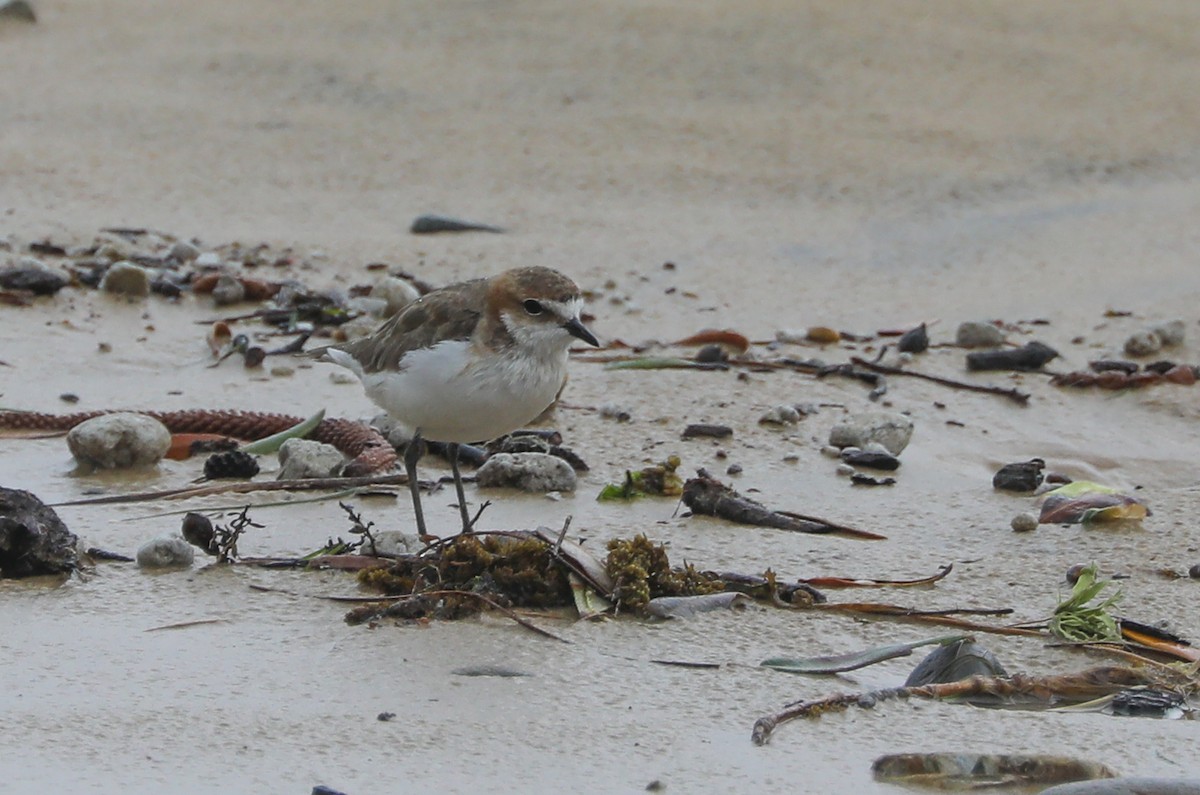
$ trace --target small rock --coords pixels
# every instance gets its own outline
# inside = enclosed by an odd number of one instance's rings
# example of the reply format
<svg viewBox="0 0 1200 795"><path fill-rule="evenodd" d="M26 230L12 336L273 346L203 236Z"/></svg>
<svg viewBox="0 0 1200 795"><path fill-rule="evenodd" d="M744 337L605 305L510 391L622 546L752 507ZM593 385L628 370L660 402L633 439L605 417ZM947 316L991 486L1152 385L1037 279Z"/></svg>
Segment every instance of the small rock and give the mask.
<svg viewBox="0 0 1200 795"><path fill-rule="evenodd" d="M839 463L836 469L836 475L844 477L850 477L854 475L856 471L854 467L847 463Z"/></svg>
<svg viewBox="0 0 1200 795"><path fill-rule="evenodd" d="M289 439L279 448L278 455L281 466L277 479L284 480L334 477L339 476L345 464L344 456L338 449L330 445L306 439Z"/></svg>
<svg viewBox="0 0 1200 795"><path fill-rule="evenodd" d="M181 537L172 536L152 539L143 544L136 552L136 561L139 566L145 568L189 567L194 563L194 552L192 546Z"/></svg>
<svg viewBox="0 0 1200 795"><path fill-rule="evenodd" d="M833 445L825 445L820 448L820 453L825 456L834 459L840 459L842 454L842 449L839 448Z"/></svg>
<svg viewBox="0 0 1200 795"><path fill-rule="evenodd" d="M847 421L836 426L830 431L829 444L841 448L852 446L863 447L867 443L873 441L880 443L892 455L898 456L910 441L914 427L912 420L903 414L888 412L869 412L864 414L852 417Z"/></svg>
<svg viewBox="0 0 1200 795"><path fill-rule="evenodd" d="M187 241L177 241L170 249L168 255L169 258L178 262L186 263L197 259L200 253L196 247Z"/></svg>
<svg viewBox="0 0 1200 795"><path fill-rule="evenodd" d="M221 266L223 262L221 255L216 252L208 251L199 254L195 259L194 263L197 268L203 269L216 268Z"/></svg>
<svg viewBox="0 0 1200 795"><path fill-rule="evenodd" d="M928 349L929 339L926 324L923 323L918 326L904 333L898 341L897 346L898 350L903 353L921 353Z"/></svg>
<svg viewBox="0 0 1200 795"><path fill-rule="evenodd" d="M1018 513L1011 521L1011 527L1014 532L1022 533L1031 532L1037 529L1039 523L1037 517L1030 513Z"/></svg>
<svg viewBox="0 0 1200 795"><path fill-rule="evenodd" d="M415 286L406 280L391 276L386 276L374 285L371 291L371 296L385 301L387 316L393 315L409 304L420 298L420 293Z"/></svg>
<svg viewBox="0 0 1200 795"><path fill-rule="evenodd" d="M990 323L968 321L960 324L956 332L956 344L961 347L969 348L988 347L995 347L1003 344L1005 340L1005 333L994 324Z"/></svg>
<svg viewBox="0 0 1200 795"><path fill-rule="evenodd" d="M372 532L374 547L373 553L381 556L396 557L406 554L415 554L426 546L417 535L394 530ZM362 552L366 554L372 554L369 542L364 542Z"/></svg>
<svg viewBox="0 0 1200 795"><path fill-rule="evenodd" d="M801 457L796 453L788 453L783 456L782 460L787 463L798 463Z"/></svg>
<svg viewBox="0 0 1200 795"><path fill-rule="evenodd" d="M743 471L743 466L737 463L733 463L728 466L726 472L729 475L733 476L740 475Z"/></svg>
<svg viewBox="0 0 1200 795"><path fill-rule="evenodd" d="M758 424L763 424L780 425L784 426L797 424L801 420L801 415L794 406L783 404L772 408L759 417Z"/></svg>
<svg viewBox="0 0 1200 795"><path fill-rule="evenodd" d="M358 379L354 374L344 371L338 370L330 373L329 376L331 382L339 385L352 384L357 383Z"/></svg>
<svg viewBox="0 0 1200 795"><path fill-rule="evenodd" d="M276 365L269 369L270 376L279 377L289 377L295 375L295 370L293 367L286 365Z"/></svg>
<svg viewBox="0 0 1200 795"><path fill-rule="evenodd" d="M781 343L788 344L801 344L807 342L807 330L792 330L786 329L775 331L775 340Z"/></svg>
<svg viewBox="0 0 1200 795"><path fill-rule="evenodd" d="M682 433L682 439L699 438L709 438L720 439L732 436L733 430L730 426L714 424L696 423L687 425Z"/></svg>
<svg viewBox="0 0 1200 795"><path fill-rule="evenodd" d="M612 419L618 422L626 422L630 421L632 417L632 413L630 409L624 406L614 403L606 403L598 406L598 412L601 417L607 419Z"/></svg>
<svg viewBox="0 0 1200 795"><path fill-rule="evenodd" d="M36 295L53 295L68 284L67 277L43 265L40 261L33 258L25 258L15 267L0 270L0 288L12 290L27 290Z"/></svg>
<svg viewBox="0 0 1200 795"><path fill-rule="evenodd" d="M1163 345L1163 341L1155 331L1144 330L1131 335L1124 344L1124 350L1127 355L1135 357L1142 357L1151 355L1160 351Z"/></svg>
<svg viewBox="0 0 1200 795"><path fill-rule="evenodd" d="M1200 579L1200 564L1190 566L1188 573L1189 577L1193 579Z"/></svg>
<svg viewBox="0 0 1200 795"><path fill-rule="evenodd" d="M0 487L0 579L47 575L69 574L78 567L77 538L65 525L54 511L31 492Z"/></svg>
<svg viewBox="0 0 1200 795"><path fill-rule="evenodd" d="M1172 347L1184 344L1186 333L1186 327L1184 321L1180 320L1173 320L1153 327L1151 330L1159 337L1163 347Z"/></svg>
<svg viewBox="0 0 1200 795"><path fill-rule="evenodd" d="M452 232L458 232L477 231L493 233L503 233L503 229L499 227L442 216L434 215L422 215L413 220L409 230L413 234L434 234Z"/></svg>
<svg viewBox="0 0 1200 795"><path fill-rule="evenodd" d="M113 264L106 271L100 283L100 289L109 293L141 297L149 296L152 277L150 271L129 261L121 261Z"/></svg>
<svg viewBox="0 0 1200 795"><path fill-rule="evenodd" d="M900 465L899 459L887 452L879 453L868 452L864 450L854 453L843 452L842 458L845 463L854 467L863 467L887 471L895 471Z"/></svg>
<svg viewBox="0 0 1200 795"><path fill-rule="evenodd" d="M74 427L67 435L67 443L74 457L81 463L107 469L155 465L161 460L170 446L171 434L161 422L149 416L133 413L115 413L100 416L85 421Z"/></svg>
<svg viewBox="0 0 1200 795"><path fill-rule="evenodd" d="M1011 463L1003 466L995 473L992 483L994 489L1022 493L1034 492L1043 481L1042 471L1045 467L1045 461L1039 458L1035 458L1025 462Z"/></svg>
<svg viewBox="0 0 1200 795"><path fill-rule="evenodd" d="M346 308L360 317L371 317L376 324L383 318L389 314L387 302L382 298L373 296L358 296L350 298L346 304Z"/></svg>
<svg viewBox="0 0 1200 795"><path fill-rule="evenodd" d="M876 441L868 441L862 448L863 453L879 455L890 455L890 453L884 445Z"/></svg>
<svg viewBox="0 0 1200 795"><path fill-rule="evenodd" d="M245 300L246 292L245 287L239 279L229 274L221 274L212 290L212 298L215 306L226 306L239 303Z"/></svg>
<svg viewBox="0 0 1200 795"><path fill-rule="evenodd" d="M181 525L181 532L184 539L190 544L210 555L217 556L219 552L214 529L211 520L205 515L194 512L190 512L185 515Z"/></svg>
<svg viewBox="0 0 1200 795"><path fill-rule="evenodd" d="M3 0L0 4L0 19L10 19L32 24L36 22L36 15L32 5L26 0Z"/></svg>
<svg viewBox="0 0 1200 795"><path fill-rule="evenodd" d="M513 454L502 453L492 455L476 473L477 484L481 487L515 487L527 492L540 493L555 491L574 491L576 486L576 473L566 461L552 455L541 453L519 453Z"/></svg>
<svg viewBox="0 0 1200 795"><path fill-rule="evenodd" d="M1066 582L1073 586L1079 579L1082 573L1087 566L1084 564L1074 564L1066 571L1065 576Z"/></svg>

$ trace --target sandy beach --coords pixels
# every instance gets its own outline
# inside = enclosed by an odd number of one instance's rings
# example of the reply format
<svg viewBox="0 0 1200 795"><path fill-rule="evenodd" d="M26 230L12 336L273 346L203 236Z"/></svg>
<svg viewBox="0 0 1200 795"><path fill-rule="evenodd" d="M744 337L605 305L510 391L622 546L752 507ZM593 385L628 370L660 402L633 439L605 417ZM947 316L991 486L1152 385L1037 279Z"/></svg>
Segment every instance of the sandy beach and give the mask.
<svg viewBox="0 0 1200 795"><path fill-rule="evenodd" d="M379 261L439 285L524 264L557 267L594 294L592 329L604 340L673 340L705 328L733 328L757 341L817 324L864 335L929 321L934 343L950 343L961 320L1025 321L1009 337L1054 345L1060 372L1116 355L1131 332L1181 318L1188 338L1169 358L1199 364L1200 94L1200 8L1189 3L815 2L497 2L157 4L146 0L42 0L36 24L0 23L0 268L26 255L30 241L84 245L106 227L141 227L199 241L202 250L235 241L289 249L312 266L293 275L321 288L371 283ZM0 581L0 776L7 792L307 792L320 783L351 795L405 791L640 792L656 780L669 791L886 792L870 775L876 756L911 751L1065 754L1102 762L1124 775L1200 778L1191 723L897 702L783 727L765 748L749 742L753 721L796 699L900 684L921 653L832 678L791 676L757 667L768 656L830 654L939 634L937 628L761 607L665 623L545 621L571 645L532 636L501 617L371 629L344 624L345 606L312 597L357 593L347 574L209 567L151 575L131 565L103 565L62 585ZM880 404L859 383L790 373L611 371L577 360L553 424L592 468L562 500L495 491L484 523L497 528L570 527L591 546L643 532L697 567L801 577L923 577L952 562L955 572L931 590L830 594L837 600L888 601L928 608L1011 607L1013 622L1043 619L1066 591L1065 569L1087 561L1124 578L1122 614L1200 640L1199 584L1154 574L1198 564L1197 387L1166 386L1118 393L1054 388L1044 374L966 374L958 348L934 347L914 368L1029 391L1030 405L896 377ZM28 307L0 307L0 407L50 412L211 407L365 418L377 413L358 386L332 382L327 364L275 378L210 363L202 324L217 312L201 297L134 302L72 287ZM814 537L679 515L674 500L596 503L601 485L675 452L687 471L743 466L732 485L772 506L823 516L889 536L881 543ZM1136 491L1154 510L1140 530L1048 526L1018 536L1008 521L1035 503L991 490L998 466L1038 455L1066 475ZM180 486L198 476L196 462L165 462L153 472L77 475L63 439L0 439L0 483L57 503L94 494ZM852 488L818 450L845 415L878 408L908 413L917 427L892 488ZM180 523L173 511L231 504L215 497L190 503L61 507L59 514L88 544L127 553ZM244 553L299 556L346 529L337 501L259 508ZM1045 674L1080 670L1102 659L1028 638L984 638L1010 671ZM499 224L506 234L413 236L408 225L425 212ZM360 499L359 508L382 528L412 529L405 495ZM785 430L757 424L763 411L785 402L822 408ZM722 444L679 438L687 422L725 422L736 432ZM794 345L794 355L841 362L875 347ZM426 508L435 532L453 532L458 514L443 491ZM456 669L499 664L527 677L462 677ZM593 410L606 402L627 407L633 419L619 424ZM656 658L721 664L713 670L654 665Z"/></svg>

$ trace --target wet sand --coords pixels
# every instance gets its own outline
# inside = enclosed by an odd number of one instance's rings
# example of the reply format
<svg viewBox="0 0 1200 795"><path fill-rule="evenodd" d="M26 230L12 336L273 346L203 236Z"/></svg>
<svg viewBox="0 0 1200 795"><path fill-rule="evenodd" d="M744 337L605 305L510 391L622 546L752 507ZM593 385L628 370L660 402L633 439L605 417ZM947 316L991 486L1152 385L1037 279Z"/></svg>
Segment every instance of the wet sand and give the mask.
<svg viewBox="0 0 1200 795"><path fill-rule="evenodd" d="M755 338L819 323L862 333L936 319L934 342L947 342L962 319L1050 320L1031 334L1064 354L1055 369L1079 369L1152 321L1184 318L1190 340L1170 357L1197 363L1197 180L1196 9L1189 4L1018 5L998 3L613 3L586 9L535 3L300 4L284 13L267 4L182 6L84 1L40 4L36 27L0 23L0 64L9 87L0 110L0 237L82 244L102 226L144 226L215 244L266 241L319 259L302 277L316 286L367 282L366 262L384 261L438 284L522 264L554 265L597 292L595 331L606 339L672 339L708 326L737 328ZM342 606L309 597L354 592L344 575L209 569L155 575L108 564L62 587L0 582L2 777L11 792L291 791L324 783L353 795L402 789L636 792L658 779L670 790L884 791L869 778L872 758L901 751L1055 752L1102 760L1125 775L1200 776L1190 723L976 710L965 706L897 704L783 727L767 748L750 745L753 720L797 698L900 683L917 659L895 660L835 679L792 677L756 668L766 656L828 653L939 634L932 628L762 609L679 622L550 623L572 646L533 637L499 618L417 627L347 627ZM609 371L577 362L556 424L593 470L560 502L496 492L485 520L492 527L571 526L592 545L640 531L669 544L673 561L783 576L923 576L952 561L956 570L933 590L831 595L934 607L1014 607L1016 621L1045 617L1060 596L1066 567L1094 559L1104 571L1127 573L1122 613L1200 639L1194 582L1160 580L1152 570L1197 563L1196 387L1118 394L1056 390L1041 376L966 376L959 351L939 348L917 362L925 370L1030 390L1031 406L895 378L884 401L917 424L895 488L853 491L817 449L845 413L874 407L860 385L796 375ZM374 413L358 386L332 384L324 364L281 378L254 379L237 367L208 368L200 320L214 314L203 301L129 303L69 289L30 308L0 310L0 405L44 411L213 406L356 417ZM601 484L675 451L689 469L742 464L735 486L775 506L821 515L889 535L879 543L817 538L676 516L674 503L646 500L624 508L593 501ZM1063 472L1141 491L1155 512L1140 531L1045 527L1018 537L1007 522L1032 501L992 492L989 477L1000 464L1036 455ZM0 482L58 502L91 492L179 486L197 475L194 463L164 464L156 474L77 476L62 439L0 441ZM176 503L61 509L65 522L93 545L123 551L177 526ZM336 504L260 508L246 554L302 554L347 528ZM1029 640L985 638L1010 670L1057 674L1101 660ZM406 233L412 216L433 211L504 225L509 234L425 238ZM834 403L787 432L757 425L757 416L779 402ZM684 424L717 421L737 429L722 462L710 443L678 441ZM407 499L370 498L359 506L379 526L407 527ZM463 678L450 672L472 664L500 664L533 674L517 679ZM618 425L587 409L612 400L630 407L634 420ZM434 497L430 524L449 533L458 514ZM719 671L660 667L651 658L717 662ZM857 351L796 347L795 354L839 361ZM151 627L211 617L222 623L153 632ZM299 594L252 592L255 583Z"/></svg>

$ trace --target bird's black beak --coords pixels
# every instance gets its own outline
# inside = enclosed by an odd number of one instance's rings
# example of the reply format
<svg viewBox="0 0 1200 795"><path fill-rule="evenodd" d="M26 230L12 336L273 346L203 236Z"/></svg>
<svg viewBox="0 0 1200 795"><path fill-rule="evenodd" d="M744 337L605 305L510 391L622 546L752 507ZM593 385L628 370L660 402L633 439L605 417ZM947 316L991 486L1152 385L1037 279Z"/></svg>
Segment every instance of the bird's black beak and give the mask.
<svg viewBox="0 0 1200 795"><path fill-rule="evenodd" d="M563 327L573 336L595 347L601 347L598 341L595 337L582 323L578 318L573 318L563 324Z"/></svg>

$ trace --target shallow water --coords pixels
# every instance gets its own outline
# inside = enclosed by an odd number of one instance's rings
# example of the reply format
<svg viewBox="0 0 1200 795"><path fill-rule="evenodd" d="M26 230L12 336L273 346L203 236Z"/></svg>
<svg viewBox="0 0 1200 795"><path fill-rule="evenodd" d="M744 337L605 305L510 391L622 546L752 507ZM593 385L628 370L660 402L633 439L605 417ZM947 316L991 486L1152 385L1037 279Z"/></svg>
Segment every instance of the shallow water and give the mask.
<svg viewBox="0 0 1200 795"><path fill-rule="evenodd" d="M614 4L568 12L542 4L300 4L282 15L268 4L172 7L87 1L40 6L37 27L0 26L0 65L17 90L5 109L1 231L19 241L87 242L101 225L140 225L216 243L265 241L327 256L299 277L318 286L369 281L362 265L382 259L438 284L519 264L554 264L597 292L595 331L604 338L672 340L707 326L733 326L757 339L818 323L861 333L933 319L934 342L947 342L961 319L1050 320L1031 335L1059 349L1055 370L1079 369L1152 321L1185 318L1190 341L1171 358L1197 362L1195 67L1191 6L1093 5L1085 21L1063 9L991 3L896 6L759 3ZM830 653L938 634L935 628L764 609L662 624L542 622L574 643L538 639L498 617L425 627L347 627L342 606L311 597L356 592L346 575L209 569L157 574L109 564L67 584L0 583L1 767L8 791L303 791L320 782L352 794L395 791L398 781L463 793L489 786L534 791L637 792L656 779L672 790L885 791L869 779L874 757L908 751L1074 754L1106 762L1125 775L1199 776L1191 723L993 711L941 704L893 704L781 727L767 748L750 745L753 720L801 697L900 684L917 659L898 659L834 679L795 677L756 668L768 656ZM917 429L892 489L851 489L817 448L845 412L874 408L860 384L789 374L610 372L578 361L554 424L593 469L561 502L496 492L485 526L571 525L590 545L642 531L700 567L806 576L917 577L953 561L954 573L931 590L831 594L932 607L1014 607L1016 621L1045 617L1063 591L1066 567L1095 559L1103 571L1125 573L1123 613L1198 638L1195 582L1158 579L1153 569L1197 562L1196 389L1165 386L1130 394L1056 390L1042 376L966 375L957 349L940 348L917 360L923 370L1031 391L1030 406L893 377L884 403L912 415ZM126 302L68 290L29 309L0 308L0 405L39 410L217 407L356 417L374 413L358 387L332 384L324 364L278 379L207 364L202 303ZM732 461L745 467L735 486L766 502L887 534L883 543L817 538L677 516L675 503L646 500L625 508L593 501L602 484L672 451L719 474ZM1140 532L1048 527L1018 537L1007 523L1033 501L992 492L989 477L1000 464L1037 455L1057 470L1141 491L1155 512ZM90 494L183 485L199 473L193 463L166 463L153 473L78 476L62 439L0 441L0 482L57 503ZM164 511L234 503L208 500L60 509L64 521L92 545L131 553L142 540L179 527ZM335 503L258 508L243 554L302 554L348 526ZM1010 670L1055 674L1101 661L1030 640L984 638ZM445 212L509 226L505 235L414 238L403 230L421 212ZM787 432L757 425L761 411L782 402L832 404ZM361 499L359 508L381 527L408 527L412 511L404 497ZM702 420L732 424L736 436L723 444L678 440L683 425ZM497 663L534 674L513 679L455 677L454 668ZM433 528L450 532L458 514L436 495L427 508ZM616 425L588 409L612 400L630 407L634 421ZM836 361L866 350L795 348L793 353ZM722 663L718 671L656 666L652 658ZM152 632L155 627L206 618L221 622Z"/></svg>

